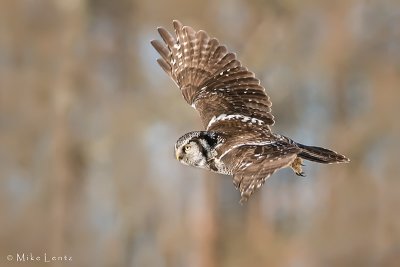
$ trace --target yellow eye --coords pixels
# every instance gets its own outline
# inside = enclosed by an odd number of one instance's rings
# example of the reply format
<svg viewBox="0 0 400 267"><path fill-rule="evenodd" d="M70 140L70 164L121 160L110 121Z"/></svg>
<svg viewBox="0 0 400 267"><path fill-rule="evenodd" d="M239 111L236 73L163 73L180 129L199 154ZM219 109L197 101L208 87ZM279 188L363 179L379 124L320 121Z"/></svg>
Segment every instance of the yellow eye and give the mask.
<svg viewBox="0 0 400 267"><path fill-rule="evenodd" d="M188 144L184 146L184 150L187 151L191 149L191 145Z"/></svg>

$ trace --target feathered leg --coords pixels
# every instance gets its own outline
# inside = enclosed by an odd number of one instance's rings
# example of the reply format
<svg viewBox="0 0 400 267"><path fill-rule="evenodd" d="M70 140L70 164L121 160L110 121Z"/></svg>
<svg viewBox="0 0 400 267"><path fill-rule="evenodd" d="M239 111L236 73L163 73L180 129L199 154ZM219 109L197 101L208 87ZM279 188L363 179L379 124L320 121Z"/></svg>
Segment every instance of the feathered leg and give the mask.
<svg viewBox="0 0 400 267"><path fill-rule="evenodd" d="M292 162L291 166L290 166L295 173L296 175L304 177L306 176L304 172L302 171L303 161L300 157L296 157L296 159Z"/></svg>

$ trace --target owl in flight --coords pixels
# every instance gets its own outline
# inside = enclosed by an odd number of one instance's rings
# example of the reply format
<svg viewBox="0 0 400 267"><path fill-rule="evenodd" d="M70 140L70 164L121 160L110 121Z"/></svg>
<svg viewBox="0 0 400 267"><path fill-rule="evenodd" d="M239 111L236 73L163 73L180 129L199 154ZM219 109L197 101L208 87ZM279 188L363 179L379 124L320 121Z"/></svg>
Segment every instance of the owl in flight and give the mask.
<svg viewBox="0 0 400 267"><path fill-rule="evenodd" d="M185 101L199 112L205 131L194 131L187 133L178 139L175 145L175 153L177 160L186 165L193 166L228 175L233 175L233 182L235 186L241 192L241 203L247 200L254 191L262 186L268 177L278 170L289 166L298 176L305 176L302 170L303 160L307 160L325 164L349 162L348 158L331 150L320 147L302 145L285 136L271 132L271 127L274 123L274 118L271 112L271 101L255 75L242 65L234 53L229 52L225 46L220 44L218 40L210 37L205 31L195 31L192 27L182 25L177 19L173 23L175 35L171 35L166 29L159 27L158 31L163 41L155 40L150 42L161 56L157 61L162 68L172 79L180 89Z"/></svg>

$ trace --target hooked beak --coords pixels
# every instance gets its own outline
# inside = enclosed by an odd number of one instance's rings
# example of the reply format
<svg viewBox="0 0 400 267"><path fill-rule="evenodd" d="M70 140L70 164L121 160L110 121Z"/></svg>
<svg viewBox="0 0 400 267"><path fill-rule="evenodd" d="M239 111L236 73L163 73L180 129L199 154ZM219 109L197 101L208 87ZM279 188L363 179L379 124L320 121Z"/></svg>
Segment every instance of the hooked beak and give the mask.
<svg viewBox="0 0 400 267"><path fill-rule="evenodd" d="M177 151L175 151L175 156L178 161L179 159L179 155Z"/></svg>
<svg viewBox="0 0 400 267"><path fill-rule="evenodd" d="M175 150L175 156L178 161L179 161L183 158L179 155L179 151L177 150Z"/></svg>

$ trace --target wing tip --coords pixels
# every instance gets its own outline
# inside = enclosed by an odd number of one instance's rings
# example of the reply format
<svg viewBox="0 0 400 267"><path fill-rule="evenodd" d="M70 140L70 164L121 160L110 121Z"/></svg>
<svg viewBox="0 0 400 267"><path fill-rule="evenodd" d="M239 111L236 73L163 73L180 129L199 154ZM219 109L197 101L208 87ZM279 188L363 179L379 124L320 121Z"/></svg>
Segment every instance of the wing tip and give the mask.
<svg viewBox="0 0 400 267"><path fill-rule="evenodd" d="M157 27L157 30L161 36L164 32L168 32L167 31L164 27L159 26L161 27Z"/></svg>
<svg viewBox="0 0 400 267"><path fill-rule="evenodd" d="M162 42L158 40L152 40L150 43L158 53L162 56L164 60L168 61L168 58L170 54L170 50Z"/></svg>
<svg viewBox="0 0 400 267"><path fill-rule="evenodd" d="M164 59L160 58L159 59L158 57L157 62L160 66L167 74L171 76L171 68L170 64L167 63Z"/></svg>
<svg viewBox="0 0 400 267"><path fill-rule="evenodd" d="M157 44L158 40L154 39L150 41L151 45L155 48L156 45L157 47Z"/></svg>
<svg viewBox="0 0 400 267"><path fill-rule="evenodd" d="M179 29L180 31L183 27L183 24L178 20L174 19L173 22L173 27L177 30Z"/></svg>

